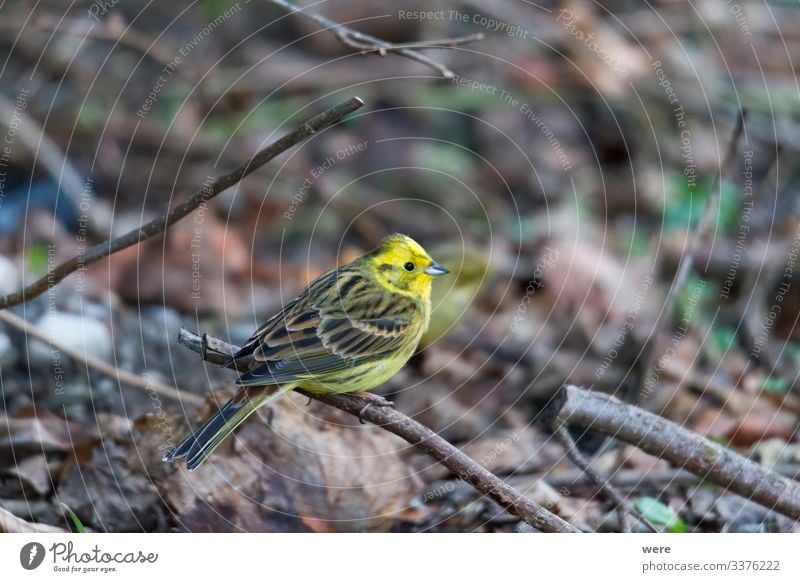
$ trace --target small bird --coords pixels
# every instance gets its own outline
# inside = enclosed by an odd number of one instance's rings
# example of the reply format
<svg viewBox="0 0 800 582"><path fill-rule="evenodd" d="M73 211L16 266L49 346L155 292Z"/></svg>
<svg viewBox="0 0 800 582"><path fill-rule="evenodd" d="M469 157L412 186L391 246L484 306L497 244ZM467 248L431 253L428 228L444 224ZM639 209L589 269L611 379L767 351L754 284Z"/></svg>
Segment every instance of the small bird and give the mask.
<svg viewBox="0 0 800 582"><path fill-rule="evenodd" d="M408 236L394 234L383 239L377 248L348 264L334 269L318 277L280 311L263 324L231 359L226 367L246 368L237 381L240 387L232 399L200 427L164 456L166 462L185 458L189 470L195 469L253 412L288 391L299 388L315 393L348 393L369 391L391 378L412 356L430 321L432 279L450 271L431 258L422 246ZM380 405L391 404L373 396Z"/></svg>

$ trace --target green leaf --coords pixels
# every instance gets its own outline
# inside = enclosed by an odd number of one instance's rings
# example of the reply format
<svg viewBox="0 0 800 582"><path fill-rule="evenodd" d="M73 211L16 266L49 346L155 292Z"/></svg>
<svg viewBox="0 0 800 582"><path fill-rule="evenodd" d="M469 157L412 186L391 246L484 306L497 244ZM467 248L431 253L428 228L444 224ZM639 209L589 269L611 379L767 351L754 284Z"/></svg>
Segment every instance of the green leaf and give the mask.
<svg viewBox="0 0 800 582"><path fill-rule="evenodd" d="M700 179L692 184L682 172L674 172L668 177L666 198L663 210L665 227L671 230L678 229L691 230L696 227L710 194L710 190L713 184L713 178ZM716 223L716 228L723 234L731 235L737 231L740 219L742 199L735 186L731 181L723 180L720 187L719 208L712 220Z"/></svg>
<svg viewBox="0 0 800 582"><path fill-rule="evenodd" d="M75 529L76 533L86 533L85 527L77 516L66 504L62 502L61 504L62 508L67 514L72 522Z"/></svg>
<svg viewBox="0 0 800 582"><path fill-rule="evenodd" d="M800 343L793 341L788 341L785 346L785 350L789 355L793 362L796 367L800 367Z"/></svg>
<svg viewBox="0 0 800 582"><path fill-rule="evenodd" d="M413 153L416 163L424 167L440 171L447 175L452 175L462 177L473 167L472 158L463 150L457 147L436 143L422 143L417 145Z"/></svg>
<svg viewBox="0 0 800 582"><path fill-rule="evenodd" d="M228 0L202 0L200 4L200 12L202 13L203 17L209 20L213 20L225 13L231 6Z"/></svg>
<svg viewBox="0 0 800 582"><path fill-rule="evenodd" d="M651 497L642 497L635 502L634 507L644 517L654 524L664 526L666 530L671 533L687 533L688 527L673 509L656 499Z"/></svg>
<svg viewBox="0 0 800 582"><path fill-rule="evenodd" d="M788 390L789 384L787 380L779 377L770 376L764 380L762 386L762 390L766 392L770 392L779 393L785 394Z"/></svg>
<svg viewBox="0 0 800 582"><path fill-rule="evenodd" d="M637 230L631 229L624 234L623 235L623 240L628 239L624 242L628 255L632 258L640 258L646 256L649 251L650 242L647 236L643 234L641 229Z"/></svg>
<svg viewBox="0 0 800 582"><path fill-rule="evenodd" d="M44 244L40 243L36 243L28 249L26 256L26 262L29 270L37 274L42 274L47 271L48 263L48 247Z"/></svg>
<svg viewBox="0 0 800 582"><path fill-rule="evenodd" d="M474 90L454 85L439 85L437 86L420 87L413 90L412 101L426 107L446 108L458 111L479 111L487 109L497 109L505 105L500 98L484 91Z"/></svg>
<svg viewBox="0 0 800 582"><path fill-rule="evenodd" d="M709 354L715 359L719 359L726 355L735 345L736 331L732 326L717 326L711 330L709 346Z"/></svg>

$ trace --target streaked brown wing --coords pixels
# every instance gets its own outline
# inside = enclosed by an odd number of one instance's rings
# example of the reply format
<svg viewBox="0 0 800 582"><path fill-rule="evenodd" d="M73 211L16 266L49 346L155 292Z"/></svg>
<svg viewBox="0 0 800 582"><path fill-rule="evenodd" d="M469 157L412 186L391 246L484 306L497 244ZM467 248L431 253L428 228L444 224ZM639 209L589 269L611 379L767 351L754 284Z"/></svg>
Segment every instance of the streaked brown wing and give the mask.
<svg viewBox="0 0 800 582"><path fill-rule="evenodd" d="M254 361L252 368L240 377L238 384L247 385L289 382L306 378L310 375L323 375L346 369L354 365L377 360L401 347L408 334L415 332L413 321L414 310L418 307L411 300L374 288L375 283L364 277L359 268L348 266L325 274L313 282L294 300L261 327L234 358L251 357ZM345 308L342 299L345 295L350 308Z"/></svg>

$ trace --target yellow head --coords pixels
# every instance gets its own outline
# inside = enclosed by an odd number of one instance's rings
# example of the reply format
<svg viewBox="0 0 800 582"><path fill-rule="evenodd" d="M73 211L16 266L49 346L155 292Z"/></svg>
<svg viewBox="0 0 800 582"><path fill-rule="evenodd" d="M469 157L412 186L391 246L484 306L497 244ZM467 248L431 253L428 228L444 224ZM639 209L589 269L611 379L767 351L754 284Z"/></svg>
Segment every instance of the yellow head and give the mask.
<svg viewBox="0 0 800 582"><path fill-rule="evenodd" d="M418 299L429 299L431 290L431 282L434 277L448 273L448 269L434 261L418 243L409 237L401 234L393 234L383 239L378 247L365 257L369 269L378 282L390 291Z"/></svg>

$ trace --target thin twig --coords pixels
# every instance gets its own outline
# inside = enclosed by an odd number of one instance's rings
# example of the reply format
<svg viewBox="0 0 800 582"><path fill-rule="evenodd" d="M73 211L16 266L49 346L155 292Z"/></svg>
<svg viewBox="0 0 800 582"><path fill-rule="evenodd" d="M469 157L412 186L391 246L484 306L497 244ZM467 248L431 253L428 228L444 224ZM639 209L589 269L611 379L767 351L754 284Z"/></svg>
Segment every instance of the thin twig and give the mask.
<svg viewBox="0 0 800 582"><path fill-rule="evenodd" d="M397 52L404 49L415 50L434 48L453 48L458 46L483 40L484 36L483 33L479 33L456 37L399 43L390 43L389 47L377 46L373 43L366 43L354 40L346 33L341 31L336 31L336 35L346 45L359 50L361 54L366 54L377 53L383 56L389 52Z"/></svg>
<svg viewBox="0 0 800 582"><path fill-rule="evenodd" d="M610 498L620 513L620 523L622 531L627 531L625 515L630 514L640 521L654 533L658 533L656 527L643 515L627 502L611 483L609 479L601 474L589 463L578 449L564 424L551 427L554 435L560 442L571 461L582 470L595 485Z"/></svg>
<svg viewBox="0 0 800 582"><path fill-rule="evenodd" d="M572 525L520 494L502 480L466 455L433 431L403 414L389 407L365 406L370 400L355 394L314 394L301 390L296 390L306 396L320 401L368 421L402 438L439 462L453 473L496 502L510 513L525 521L535 528L546 532L579 532ZM179 343L200 354L210 363L225 364L230 363L230 356L240 349L217 338L205 335L201 337L182 328L178 338Z"/></svg>
<svg viewBox="0 0 800 582"><path fill-rule="evenodd" d="M64 345L58 342L56 338L52 338L24 319L11 312L7 311L0 311L0 320L21 332L27 336L47 344L61 353L77 361L85 363L89 367L121 383L150 392L154 392L166 398L198 406L203 404L204 399L194 394L182 391L175 387L160 382L151 378L146 378L120 369L92 355Z"/></svg>
<svg viewBox="0 0 800 582"><path fill-rule="evenodd" d="M635 379L635 391L631 400L636 405L640 405L644 398L645 385L653 369L657 355L658 338L661 330L671 318L675 302L686 282L694 264L696 255L712 223L712 219L718 208L720 196L720 177L726 174L730 167L737 150L739 141L744 129L744 123L748 111L742 109L737 117L736 124L729 143L727 152L719 171L716 173L700 219L692 234L688 250L683 256L660 313L649 336L646 341L638 361L642 363L639 374Z"/></svg>
<svg viewBox="0 0 800 582"><path fill-rule="evenodd" d="M637 447L649 454L665 459L705 480L796 520L800 520L800 485L728 449L668 420L604 394L588 391L567 384L543 411L543 418L549 425L555 421L597 431Z"/></svg>
<svg viewBox="0 0 800 582"><path fill-rule="evenodd" d="M484 38L483 34L475 34L462 37L407 43L391 43L343 25L317 13L295 5L285 0L268 0L292 13L305 17L324 27L333 31L337 39L345 45L365 53L377 53L381 55L392 52L423 64L435 70L445 78L452 79L456 74L444 65L417 52L418 49L433 48L450 48L467 43L478 41Z"/></svg>
<svg viewBox="0 0 800 582"><path fill-rule="evenodd" d="M196 193L188 200L178 205L167 213L124 235L91 247L85 253L58 265L46 275L19 291L0 298L0 309L23 303L43 293L73 272L123 249L137 244L163 232L170 226L222 192L236 184L251 173L304 139L325 128L339 121L346 115L363 106L363 101L356 96L314 117L283 137L258 152L247 161L232 171L216 178Z"/></svg>

